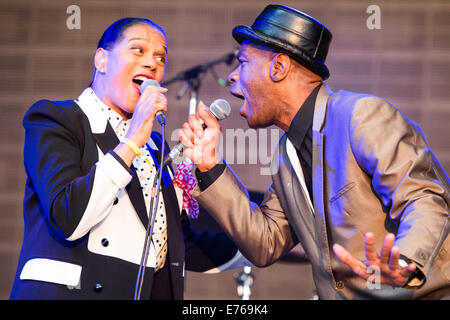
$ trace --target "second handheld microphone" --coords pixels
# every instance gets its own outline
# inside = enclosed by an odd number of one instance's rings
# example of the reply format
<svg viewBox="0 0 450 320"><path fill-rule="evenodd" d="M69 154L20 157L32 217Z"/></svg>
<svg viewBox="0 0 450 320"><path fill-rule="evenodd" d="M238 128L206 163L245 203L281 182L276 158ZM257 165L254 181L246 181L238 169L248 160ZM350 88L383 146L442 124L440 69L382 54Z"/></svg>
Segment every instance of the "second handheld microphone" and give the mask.
<svg viewBox="0 0 450 320"><path fill-rule="evenodd" d="M230 103L224 99L217 99L209 106L209 111L218 121L222 120L228 117L231 111ZM180 155L185 147L180 141L170 152L166 157L163 164L163 168L172 161Z"/></svg>

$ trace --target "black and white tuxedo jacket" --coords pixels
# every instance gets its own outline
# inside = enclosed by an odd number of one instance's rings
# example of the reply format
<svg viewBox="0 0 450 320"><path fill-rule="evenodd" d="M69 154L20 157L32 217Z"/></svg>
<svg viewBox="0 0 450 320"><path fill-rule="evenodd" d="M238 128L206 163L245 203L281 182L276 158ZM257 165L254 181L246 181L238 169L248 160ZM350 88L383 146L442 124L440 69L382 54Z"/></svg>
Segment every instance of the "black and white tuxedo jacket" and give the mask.
<svg viewBox="0 0 450 320"><path fill-rule="evenodd" d="M58 101L41 100L34 104L24 116L23 123L25 129L24 162L27 178L23 205L24 215L24 238L15 279L11 295L11 299L132 299L148 221L148 216L139 180L133 168L128 168L112 150L120 143L102 109L76 100ZM168 234L168 253L167 257L174 299L183 299L184 269L202 272L215 268L238 267L241 256L235 245L222 233L211 235L208 231L198 235L191 229L185 211L181 212L177 194L171 182L171 169L165 169L162 190L166 210ZM153 279L154 251L150 250L142 296L148 298ZM160 159L161 136L153 131L148 145L152 146L151 153L154 159Z"/></svg>

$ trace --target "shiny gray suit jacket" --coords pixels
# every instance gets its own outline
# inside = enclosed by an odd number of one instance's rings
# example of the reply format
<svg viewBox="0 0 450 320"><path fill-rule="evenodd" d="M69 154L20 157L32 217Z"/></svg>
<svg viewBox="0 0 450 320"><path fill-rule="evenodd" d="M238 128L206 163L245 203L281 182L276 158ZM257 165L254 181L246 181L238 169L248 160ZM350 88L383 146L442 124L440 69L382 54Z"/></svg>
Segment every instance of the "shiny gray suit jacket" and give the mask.
<svg viewBox="0 0 450 320"><path fill-rule="evenodd" d="M320 89L316 102L313 126L313 193L309 202L306 188L302 187L301 168L286 136L281 137L278 152L272 163L273 183L267 191L260 207L249 201L248 192L228 166L216 181L205 190L196 189L194 194L199 202L219 223L236 242L245 256L257 266L271 265L286 253L299 241L303 247L312 265L313 276L320 299L390 299L441 298L450 296L450 244L448 238L449 228L449 180L432 153L419 128L385 100L372 96L342 91L333 93L325 86ZM375 288L356 275L333 254L332 245L337 242L361 261L365 261L364 234L369 231L374 233L377 253L381 248L385 235L390 232L396 235L395 245L399 247L401 254L417 263L420 269L426 276L425 283L417 289L394 288L385 284Z"/></svg>

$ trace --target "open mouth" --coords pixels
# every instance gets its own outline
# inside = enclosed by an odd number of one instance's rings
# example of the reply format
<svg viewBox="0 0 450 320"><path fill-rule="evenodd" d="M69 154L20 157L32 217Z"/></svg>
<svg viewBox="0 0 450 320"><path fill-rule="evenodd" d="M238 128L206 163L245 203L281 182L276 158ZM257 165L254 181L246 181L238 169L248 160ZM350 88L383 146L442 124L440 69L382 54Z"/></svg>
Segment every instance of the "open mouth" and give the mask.
<svg viewBox="0 0 450 320"><path fill-rule="evenodd" d="M144 80L136 79L131 80L136 84L140 86Z"/></svg>
<svg viewBox="0 0 450 320"><path fill-rule="evenodd" d="M154 78L144 75L135 75L137 76L133 77L132 81L135 85L135 86L139 91L140 89L140 87L143 82L148 79L152 79Z"/></svg>
<svg viewBox="0 0 450 320"><path fill-rule="evenodd" d="M245 100L244 96L238 94L231 91L230 90L230 94L242 100Z"/></svg>

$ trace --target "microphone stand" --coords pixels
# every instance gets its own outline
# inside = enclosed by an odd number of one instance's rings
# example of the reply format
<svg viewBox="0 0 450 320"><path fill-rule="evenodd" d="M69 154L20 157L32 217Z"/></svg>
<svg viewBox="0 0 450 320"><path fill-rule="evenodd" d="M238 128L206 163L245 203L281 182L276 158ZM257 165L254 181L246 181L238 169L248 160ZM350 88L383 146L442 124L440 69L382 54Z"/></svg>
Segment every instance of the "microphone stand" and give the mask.
<svg viewBox="0 0 450 320"><path fill-rule="evenodd" d="M223 63L230 65L233 61L237 53L237 49L233 50L235 51L229 53L218 59L202 64L192 67L184 71L180 72L174 77L160 84L165 87L175 82L180 81L184 82L182 87L179 91L177 95L177 99L181 99L181 98L189 87L190 91L189 102L189 115L195 114L196 110L197 102L198 98L198 94L201 84L201 80L200 75L204 74L210 70L211 70L218 83L223 86L227 86L228 85L226 81L218 78L214 71L213 66Z"/></svg>
<svg viewBox="0 0 450 320"><path fill-rule="evenodd" d="M173 78L161 83L161 86L165 87L176 81L184 81L184 85L177 94L177 99L181 99L187 89L190 88L189 110L189 114L195 114L197 103L198 93L201 83L200 75L205 73L216 65L222 63L231 64L236 55L237 49L232 52L227 54L221 58L210 62L193 67L185 71L179 73ZM157 172L157 176L154 180L152 191L152 195L149 208L152 208L152 215L148 223L142 256L137 277L134 295L134 300L140 300L145 271L147 264L150 248L154 222L158 205L159 194L162 177L162 173L164 166L165 131L165 121L161 121L162 135L162 147L160 165ZM227 84L223 79L217 79L218 83L222 85Z"/></svg>
<svg viewBox="0 0 450 320"><path fill-rule="evenodd" d="M234 275L237 285L237 292L238 294L241 298L241 300L250 300L251 290L252 284L253 286L254 278L252 272L252 268L249 266L245 266L242 273Z"/></svg>
<svg viewBox="0 0 450 320"><path fill-rule="evenodd" d="M146 233L142 255L135 287L134 300L140 300L141 292L144 278L145 270L146 269L153 231L153 227L159 201L159 197L163 168L164 157L165 147L165 119L160 122L161 126L162 144L161 151L160 164L153 182L152 193L149 209L152 209L152 213L147 226Z"/></svg>

